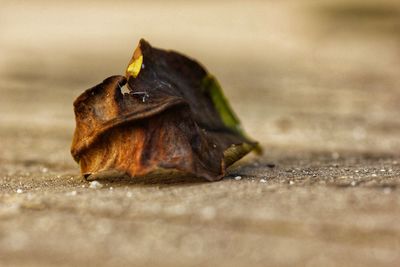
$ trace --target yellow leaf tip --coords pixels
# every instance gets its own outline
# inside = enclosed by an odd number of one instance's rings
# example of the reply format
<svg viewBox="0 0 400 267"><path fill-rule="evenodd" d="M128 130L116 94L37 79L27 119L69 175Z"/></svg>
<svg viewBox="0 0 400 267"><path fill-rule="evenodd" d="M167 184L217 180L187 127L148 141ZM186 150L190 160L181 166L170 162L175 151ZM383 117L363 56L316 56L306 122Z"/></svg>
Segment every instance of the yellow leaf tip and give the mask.
<svg viewBox="0 0 400 267"><path fill-rule="evenodd" d="M143 57L142 52L140 48L140 43L139 45L135 50L131 60L128 65L128 66L126 70L126 77L128 78L131 76L135 78L138 76L142 68L143 61Z"/></svg>

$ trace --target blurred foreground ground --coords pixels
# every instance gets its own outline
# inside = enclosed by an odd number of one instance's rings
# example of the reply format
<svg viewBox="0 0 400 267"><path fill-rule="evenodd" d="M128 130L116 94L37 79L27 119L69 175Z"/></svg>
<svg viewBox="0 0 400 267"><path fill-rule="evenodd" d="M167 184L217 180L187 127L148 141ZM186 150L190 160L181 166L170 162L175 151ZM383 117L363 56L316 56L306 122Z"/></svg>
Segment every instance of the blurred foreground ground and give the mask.
<svg viewBox="0 0 400 267"><path fill-rule="evenodd" d="M60 5L50 1L21 2L2 0L0 11L0 214L0 266L136 265L194 266L400 266L400 260L400 14L398 1L261 1L235 2L191 1L147 2L116 1L112 4L78 1ZM69 151L74 124L72 102L77 95L110 75L122 73L137 42L142 36L158 47L175 49L200 60L221 82L229 99L251 136L260 141L266 151L264 157L249 156L231 169L228 177L217 183L194 183L170 182L147 184L130 181L101 181L103 188L92 189L80 178L78 167L72 160Z"/></svg>

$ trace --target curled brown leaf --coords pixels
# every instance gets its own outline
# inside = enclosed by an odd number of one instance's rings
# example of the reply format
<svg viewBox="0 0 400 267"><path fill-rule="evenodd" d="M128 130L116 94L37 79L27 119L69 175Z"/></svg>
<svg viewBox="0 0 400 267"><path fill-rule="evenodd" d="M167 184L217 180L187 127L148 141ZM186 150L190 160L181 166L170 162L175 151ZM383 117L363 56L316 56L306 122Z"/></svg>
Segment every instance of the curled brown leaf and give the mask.
<svg viewBox="0 0 400 267"><path fill-rule="evenodd" d="M227 167L257 147L256 143L248 138L241 129L240 124L224 97L218 84L199 63L176 52L153 48L146 41L141 40L128 67L125 76L112 76L92 88L87 90L75 100L74 105L76 120L76 126L71 151L74 158L80 165L82 174L91 179L101 176L127 175L131 177L144 177L156 175L187 175L199 177L214 181L224 177ZM124 87L128 88L124 94Z"/></svg>

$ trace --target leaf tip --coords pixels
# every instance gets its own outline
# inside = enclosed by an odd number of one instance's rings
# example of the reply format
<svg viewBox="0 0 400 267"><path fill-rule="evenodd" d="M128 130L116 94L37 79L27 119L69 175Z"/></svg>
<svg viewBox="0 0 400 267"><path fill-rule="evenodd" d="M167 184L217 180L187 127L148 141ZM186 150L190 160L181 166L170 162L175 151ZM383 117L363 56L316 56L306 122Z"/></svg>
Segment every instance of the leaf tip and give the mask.
<svg viewBox="0 0 400 267"><path fill-rule="evenodd" d="M132 77L136 78L139 74L142 68L143 60L143 55L139 44L135 50L126 70L126 76L127 78Z"/></svg>

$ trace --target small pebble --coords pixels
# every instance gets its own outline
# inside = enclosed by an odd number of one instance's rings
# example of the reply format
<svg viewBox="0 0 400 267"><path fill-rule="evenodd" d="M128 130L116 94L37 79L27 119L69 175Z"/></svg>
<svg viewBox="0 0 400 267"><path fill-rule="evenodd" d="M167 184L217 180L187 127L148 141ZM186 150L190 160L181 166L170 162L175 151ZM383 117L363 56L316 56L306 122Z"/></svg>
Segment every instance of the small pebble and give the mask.
<svg viewBox="0 0 400 267"><path fill-rule="evenodd" d="M370 176L374 177L377 177L377 174L374 173Z"/></svg>
<svg viewBox="0 0 400 267"><path fill-rule="evenodd" d="M215 218L217 212L216 212L215 208L208 206L209 207L204 207L200 212L202 218L206 220L211 220Z"/></svg>
<svg viewBox="0 0 400 267"><path fill-rule="evenodd" d="M393 191L392 190L390 187L385 187L383 190L383 193L385 194L389 194Z"/></svg>
<svg viewBox="0 0 400 267"><path fill-rule="evenodd" d="M129 199L130 198L133 196L133 193L131 192L127 192L126 195Z"/></svg>
<svg viewBox="0 0 400 267"><path fill-rule="evenodd" d="M293 181L289 181L290 186L291 185L295 184L295 182Z"/></svg>
<svg viewBox="0 0 400 267"><path fill-rule="evenodd" d="M334 151L331 155L333 159L337 160L338 158L339 160L340 154L336 152L335 152Z"/></svg>
<svg viewBox="0 0 400 267"><path fill-rule="evenodd" d="M351 186L355 186L356 184L355 180L354 182L353 180L351 183Z"/></svg>
<svg viewBox="0 0 400 267"><path fill-rule="evenodd" d="M266 183L268 181L265 179L261 179L260 182L262 183Z"/></svg>
<svg viewBox="0 0 400 267"><path fill-rule="evenodd" d="M48 168L45 167L41 169L42 173L47 173L48 172Z"/></svg>
<svg viewBox="0 0 400 267"><path fill-rule="evenodd" d="M69 192L65 195L70 196L76 196L77 195L77 191L74 190L74 191Z"/></svg>
<svg viewBox="0 0 400 267"><path fill-rule="evenodd" d="M241 176L237 176L233 178L236 180L237 180L237 181L242 179L242 177Z"/></svg>
<svg viewBox="0 0 400 267"><path fill-rule="evenodd" d="M382 172L383 172L387 171L384 169L379 170Z"/></svg>
<svg viewBox="0 0 400 267"><path fill-rule="evenodd" d="M174 215L181 215L185 213L186 211L186 207L184 205L178 204L179 205L175 205L169 206L166 210L166 211Z"/></svg>
<svg viewBox="0 0 400 267"><path fill-rule="evenodd" d="M90 182L89 188L94 189L98 189L103 187L103 186L100 182L96 181L91 181L93 182Z"/></svg>
<svg viewBox="0 0 400 267"><path fill-rule="evenodd" d="M22 189L18 189L15 191L19 194L23 193L23 190Z"/></svg>

